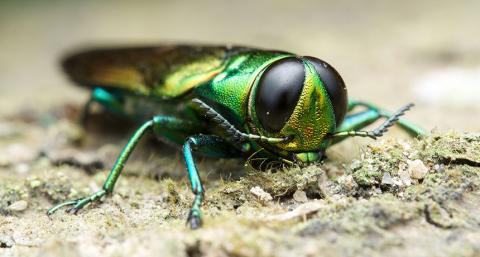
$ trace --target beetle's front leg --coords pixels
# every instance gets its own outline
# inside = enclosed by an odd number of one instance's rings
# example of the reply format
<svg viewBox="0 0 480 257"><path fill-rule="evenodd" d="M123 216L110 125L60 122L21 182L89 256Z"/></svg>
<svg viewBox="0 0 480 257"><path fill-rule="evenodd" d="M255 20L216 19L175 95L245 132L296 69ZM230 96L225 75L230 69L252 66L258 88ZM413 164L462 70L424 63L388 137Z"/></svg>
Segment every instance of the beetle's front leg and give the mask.
<svg viewBox="0 0 480 257"><path fill-rule="evenodd" d="M163 137L167 140L175 142L180 138L184 138L197 129L193 123L173 117L167 116L155 116L153 119L146 122L141 126L137 130L125 146L111 170L101 190L87 197L75 200L70 200L55 206L47 211L48 216L52 214L59 209L65 206L73 206L67 210L67 212L76 213L86 205L99 199L105 195L112 193L116 182L118 179L130 155L144 134L148 131L154 130L153 131L158 137Z"/></svg>
<svg viewBox="0 0 480 257"><path fill-rule="evenodd" d="M187 220L187 224L193 229L199 228L202 224L200 208L204 198L204 189L199 176L193 156L193 151L197 151L205 155L215 155L218 157L235 157L239 153L230 145L221 138L217 136L209 135L202 135L190 136L185 142L183 148L183 152L188 173L189 180L191 184L191 188L194 195L194 199Z"/></svg>
<svg viewBox="0 0 480 257"><path fill-rule="evenodd" d="M154 124L154 120L151 120L144 123L134 134L129 141L125 146L109 174L101 190L87 197L69 201L59 204L53 207L47 211L47 216L52 214L59 209L65 206L73 206L67 210L67 212L72 213L76 213L86 205L99 199L105 195L112 192L115 184L122 171L125 164L130 155L133 151L135 147L146 132L151 129Z"/></svg>

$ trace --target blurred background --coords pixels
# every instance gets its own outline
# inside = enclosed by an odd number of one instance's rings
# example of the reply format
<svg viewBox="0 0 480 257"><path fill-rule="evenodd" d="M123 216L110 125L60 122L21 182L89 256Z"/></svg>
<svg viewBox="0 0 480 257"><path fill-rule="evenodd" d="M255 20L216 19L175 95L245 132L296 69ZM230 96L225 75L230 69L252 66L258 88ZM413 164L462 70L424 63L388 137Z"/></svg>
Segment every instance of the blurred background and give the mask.
<svg viewBox="0 0 480 257"><path fill-rule="evenodd" d="M284 0L258 1L249 0L235 1L212 0L208 1L81 1L0 1L0 117L28 109L41 111L67 103L80 104L86 101L89 92L71 84L60 71L57 61L64 53L80 47L100 45L151 44L166 42L179 42L233 44L289 51L302 55L312 55L328 61L341 73L346 83L351 97L373 102L392 110L408 102L415 102L418 106L407 114L408 118L428 129L450 129L480 131L480 1L360 1L288 1Z"/></svg>

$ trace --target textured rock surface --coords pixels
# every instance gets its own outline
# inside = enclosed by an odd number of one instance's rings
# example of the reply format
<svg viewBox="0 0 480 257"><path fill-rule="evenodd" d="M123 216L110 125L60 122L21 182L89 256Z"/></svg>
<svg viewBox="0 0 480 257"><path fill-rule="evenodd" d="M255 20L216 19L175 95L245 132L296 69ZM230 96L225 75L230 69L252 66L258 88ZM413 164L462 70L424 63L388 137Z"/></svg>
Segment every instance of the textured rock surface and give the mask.
<svg viewBox="0 0 480 257"><path fill-rule="evenodd" d="M115 194L102 202L87 207L76 216L60 211L49 218L45 214L46 209L60 201L80 197L100 188L107 171L86 166L72 154L70 162L63 163L45 153L45 144L56 151L75 148L81 159L86 153L98 157L109 168L126 138L117 133L119 143L105 149L103 140L88 142L92 138L104 138L102 132L90 127L90 133L80 133L80 137L65 137L61 140L51 140L70 134L70 129L79 130L74 126L64 126L70 120L59 117L63 120L44 127L35 122L5 121L5 125L23 127L13 136L0 136L0 149L8 149L11 144L30 145L34 158L15 158L0 167L0 253L4 256L46 255L51 256L156 256L160 253L165 256L315 256L320 254L331 256L406 256L474 256L480 253L480 135L469 133L436 133L423 139L397 139L387 136L381 140L367 144L358 159L346 162L332 159L321 165L286 168L275 171L260 172L244 166L242 160L200 160L200 168L207 190L204 208L205 228L190 232L185 225L185 218L192 198L183 169L182 160L174 150L158 149L158 142L145 140L129 163L116 188ZM48 137L38 137L47 131L57 131ZM18 161L28 168L18 170ZM272 196L273 201L265 199Z"/></svg>

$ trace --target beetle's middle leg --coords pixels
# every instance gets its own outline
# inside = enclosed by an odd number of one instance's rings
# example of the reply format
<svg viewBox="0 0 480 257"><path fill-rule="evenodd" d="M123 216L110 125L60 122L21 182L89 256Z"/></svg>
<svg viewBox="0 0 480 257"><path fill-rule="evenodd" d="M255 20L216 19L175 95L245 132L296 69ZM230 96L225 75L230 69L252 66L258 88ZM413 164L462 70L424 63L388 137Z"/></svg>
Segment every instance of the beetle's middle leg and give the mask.
<svg viewBox="0 0 480 257"><path fill-rule="evenodd" d="M116 182L122 171L129 157L140 140L147 132L152 131L156 133L161 133L166 139L174 141L179 138L183 139L199 130L193 123L173 117L156 116L139 127L122 150L111 170L101 190L87 197L75 200L68 201L55 206L47 211L48 215L52 214L57 210L64 206L73 206L66 211L73 213L77 212L86 205L97 200L106 195L112 193Z"/></svg>
<svg viewBox="0 0 480 257"><path fill-rule="evenodd" d="M187 222L192 229L199 228L202 224L200 207L203 201L204 195L204 189L197 170L193 156L193 150L204 155L214 155L225 158L232 157L236 157L240 156L240 152L234 147L223 139L217 136L211 135L200 135L188 137L183 146L183 152L187 169L192 191L194 194L194 199L187 220Z"/></svg>

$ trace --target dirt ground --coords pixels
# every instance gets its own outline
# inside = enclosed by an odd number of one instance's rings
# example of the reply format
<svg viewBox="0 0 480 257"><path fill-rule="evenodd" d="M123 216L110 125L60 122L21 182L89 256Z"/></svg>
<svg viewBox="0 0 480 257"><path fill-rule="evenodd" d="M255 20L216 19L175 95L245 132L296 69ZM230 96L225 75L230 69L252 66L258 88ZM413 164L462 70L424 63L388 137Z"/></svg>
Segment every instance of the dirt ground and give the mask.
<svg viewBox="0 0 480 257"><path fill-rule="evenodd" d="M271 1L162 1L158 2L88 1L75 2L59 1L1 1L0 6L0 182L0 256L200 256L480 256L480 55L478 1L417 1L409 3L378 1ZM330 149L326 163L303 168L293 167L260 173L241 160L200 159L199 168L207 191L204 209L205 228L191 232L185 225L185 218L192 199L182 158L178 151L152 140L144 140L129 162L115 189L115 194L102 202L87 207L76 216L60 211L49 218L44 212L57 202L86 195L100 188L108 170L135 127L127 122L98 111L83 128L76 121L89 92L69 83L58 69L57 60L66 52L85 45L144 44L179 42L229 43L279 49L323 58L336 67L345 79L351 97L373 102L392 110L408 102L418 105L405 116L433 133L423 139L411 139L396 127L379 141L352 139Z"/></svg>

